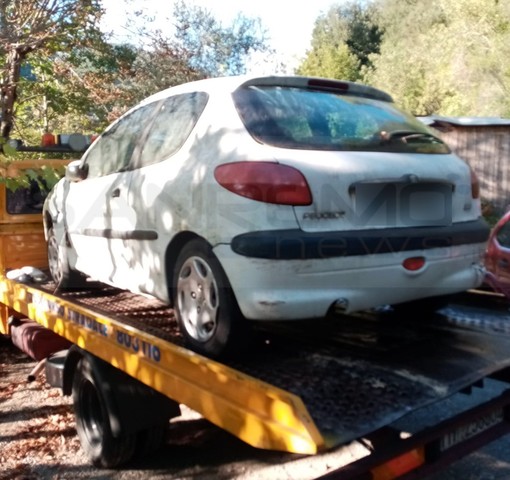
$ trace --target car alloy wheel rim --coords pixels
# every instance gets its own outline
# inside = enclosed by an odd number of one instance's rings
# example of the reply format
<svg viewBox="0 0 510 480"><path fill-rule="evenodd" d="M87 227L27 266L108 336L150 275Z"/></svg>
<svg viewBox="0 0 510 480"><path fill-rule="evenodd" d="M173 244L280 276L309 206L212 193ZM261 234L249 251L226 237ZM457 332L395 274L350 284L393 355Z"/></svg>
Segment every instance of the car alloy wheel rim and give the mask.
<svg viewBox="0 0 510 480"><path fill-rule="evenodd" d="M217 325L217 318L219 303L218 288L216 280L210 267L205 260L196 256L187 259L181 268L178 278L177 287L178 307L180 315L187 333L195 340L201 342L206 342L214 336Z"/></svg>

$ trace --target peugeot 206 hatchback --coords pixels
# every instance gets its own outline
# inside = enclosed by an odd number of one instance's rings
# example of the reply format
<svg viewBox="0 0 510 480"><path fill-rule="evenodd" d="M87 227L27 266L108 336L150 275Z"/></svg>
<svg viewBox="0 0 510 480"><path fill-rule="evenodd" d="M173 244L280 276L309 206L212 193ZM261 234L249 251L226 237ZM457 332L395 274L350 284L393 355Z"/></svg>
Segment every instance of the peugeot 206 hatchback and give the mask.
<svg viewBox="0 0 510 480"><path fill-rule="evenodd" d="M467 164L452 154L447 146L419 121L398 109L388 94L363 85L317 78L271 76L267 77L230 77L204 80L174 87L148 98L116 121L91 145L81 160L69 164L65 178L55 187L45 204L44 217L51 273L61 287L72 285L78 272L120 288L152 295L174 306L181 331L192 349L216 357L241 344L248 320L289 320L322 317L331 309L347 312L426 299L421 307L436 308L451 294L480 285L484 274L480 265L489 230L481 217L477 179Z"/></svg>

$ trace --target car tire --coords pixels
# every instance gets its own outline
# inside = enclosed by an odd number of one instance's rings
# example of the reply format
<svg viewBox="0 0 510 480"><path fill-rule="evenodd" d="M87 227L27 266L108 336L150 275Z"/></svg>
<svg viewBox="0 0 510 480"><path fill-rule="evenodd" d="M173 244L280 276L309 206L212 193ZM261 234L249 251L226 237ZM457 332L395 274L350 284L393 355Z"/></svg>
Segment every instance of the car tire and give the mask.
<svg viewBox="0 0 510 480"><path fill-rule="evenodd" d="M48 230L48 240L47 249L48 263L51 277L57 286L57 288L64 289L79 288L85 286L86 280L82 274L72 269L69 265L66 248L61 245L57 238L54 228L53 227Z"/></svg>
<svg viewBox="0 0 510 480"><path fill-rule="evenodd" d="M210 357L223 357L238 351L246 341L247 323L241 313L227 277L209 245L204 241L197 238L188 242L183 248L177 258L174 270L172 289L175 312L180 330L187 344L192 350Z"/></svg>
<svg viewBox="0 0 510 480"><path fill-rule="evenodd" d="M100 384L89 361L84 357L79 362L73 378L72 392L76 423L76 427L82 448L90 460L95 466L105 468L114 468L127 462L133 457L137 442L137 433L126 434L116 437L112 433L110 425L108 405L102 393Z"/></svg>

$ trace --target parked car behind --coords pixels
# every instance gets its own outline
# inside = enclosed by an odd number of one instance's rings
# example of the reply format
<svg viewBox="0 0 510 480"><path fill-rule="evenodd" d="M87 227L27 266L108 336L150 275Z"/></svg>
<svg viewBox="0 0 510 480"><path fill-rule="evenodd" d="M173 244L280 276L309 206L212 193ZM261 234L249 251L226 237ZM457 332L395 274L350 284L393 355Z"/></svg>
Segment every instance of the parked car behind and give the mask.
<svg viewBox="0 0 510 480"><path fill-rule="evenodd" d="M501 218L492 230L490 235L485 258L485 265L487 270L486 277L486 283L497 292L501 293L510 299L510 210Z"/></svg>
<svg viewBox="0 0 510 480"><path fill-rule="evenodd" d="M152 295L174 305L179 325L191 348L215 357L240 345L248 320L289 320L322 317L332 308L349 313L378 306L427 299L420 308L436 308L450 295L479 285L483 276L480 264L489 230L481 217L478 184L475 174L430 129L395 106L390 96L380 90L353 83L316 78L271 76L210 79L170 88L143 101L110 126L79 160L68 167L65 179L53 190L45 205L45 222L51 273L61 287L72 285L77 271L114 286Z"/></svg>

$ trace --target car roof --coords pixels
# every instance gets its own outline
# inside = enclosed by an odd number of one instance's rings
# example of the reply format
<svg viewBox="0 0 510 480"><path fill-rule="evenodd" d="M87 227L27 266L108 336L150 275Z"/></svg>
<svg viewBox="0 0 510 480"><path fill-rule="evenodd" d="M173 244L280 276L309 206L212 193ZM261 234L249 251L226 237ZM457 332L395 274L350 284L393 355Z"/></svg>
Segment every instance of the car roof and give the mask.
<svg viewBox="0 0 510 480"><path fill-rule="evenodd" d="M344 93L349 93L382 101L391 102L393 101L392 97L387 93L375 88L361 84L347 81L315 77L274 75L268 76L258 76L243 75L239 76L234 76L210 78L186 83L168 88L153 95L144 100L142 104L153 102L169 96L184 93L189 93L200 91L211 93L218 91L231 93L240 87L255 86L279 86L314 89L315 90L336 91Z"/></svg>

